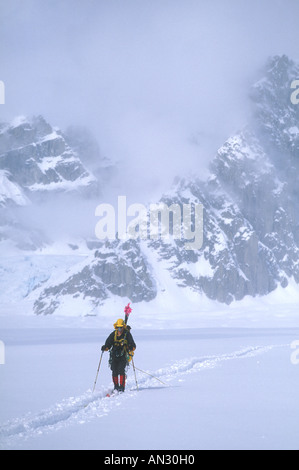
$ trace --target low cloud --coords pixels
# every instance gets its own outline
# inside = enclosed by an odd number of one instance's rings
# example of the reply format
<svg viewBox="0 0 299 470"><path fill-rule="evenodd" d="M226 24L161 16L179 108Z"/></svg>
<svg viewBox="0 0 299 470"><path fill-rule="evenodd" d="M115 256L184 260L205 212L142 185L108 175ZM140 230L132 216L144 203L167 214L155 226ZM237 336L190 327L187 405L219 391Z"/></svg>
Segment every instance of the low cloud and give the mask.
<svg viewBox="0 0 299 470"><path fill-rule="evenodd" d="M65 129L70 125L83 125L91 130L100 145L102 154L118 163L118 177L110 187L117 194L129 194L136 202L152 198L153 191L166 191L175 176L189 173L203 175L213 155L226 138L245 123L249 112L248 90L258 70L270 55L286 53L295 60L298 55L298 23L299 5L297 0L212 0L154 0L150 2L129 1L77 0L12 0L1 3L2 28L0 34L1 79L6 83L6 104L1 109L4 118L10 119L18 114L43 114L51 123Z"/></svg>

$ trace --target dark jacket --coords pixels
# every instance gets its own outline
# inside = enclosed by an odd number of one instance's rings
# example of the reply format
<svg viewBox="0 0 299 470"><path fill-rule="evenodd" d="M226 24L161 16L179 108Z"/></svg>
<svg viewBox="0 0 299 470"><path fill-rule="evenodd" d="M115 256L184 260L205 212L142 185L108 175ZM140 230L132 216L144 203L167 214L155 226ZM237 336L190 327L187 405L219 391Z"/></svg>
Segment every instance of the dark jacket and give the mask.
<svg viewBox="0 0 299 470"><path fill-rule="evenodd" d="M115 357L120 357L137 348L133 338L128 326L119 337L116 331L112 332L107 339L104 346L105 349L111 350L111 354Z"/></svg>

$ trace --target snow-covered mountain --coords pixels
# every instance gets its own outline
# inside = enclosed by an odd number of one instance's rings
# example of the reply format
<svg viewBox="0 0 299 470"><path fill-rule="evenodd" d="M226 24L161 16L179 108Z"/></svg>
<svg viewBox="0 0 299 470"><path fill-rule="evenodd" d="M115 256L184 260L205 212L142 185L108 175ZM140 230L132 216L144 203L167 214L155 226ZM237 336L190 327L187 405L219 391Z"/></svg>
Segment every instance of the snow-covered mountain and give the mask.
<svg viewBox="0 0 299 470"><path fill-rule="evenodd" d="M247 126L228 138L220 148L211 163L209 177L203 180L198 177L177 180L175 185L160 198L166 205L198 203L204 206L203 245L200 250L186 250L183 240L170 239L93 242L88 245L85 258L71 268L61 269L45 280L31 294L36 314L68 313L72 310L93 315L108 299L127 298L136 303L154 301L156 305L169 304L177 298L192 300L196 306L202 297L228 304L248 296L267 295L278 287L286 288L292 279L299 284L299 217L297 208L299 203L298 177L299 155L299 107L291 103L291 81L299 77L299 67L286 56L270 58L261 77L250 90L253 112ZM32 194L42 189L73 185L91 188L95 181L66 145L64 137L39 118L34 131L27 123L1 131L5 137L1 144L5 157L0 157L3 174L14 186L7 185L12 200L24 203ZM13 131L19 136L20 149L9 150L9 136ZM17 163L31 148L35 157L28 156L26 172L22 173ZM30 143L32 139L27 133L35 133L35 144ZM43 148L47 150L43 158L38 157Z"/></svg>
<svg viewBox="0 0 299 470"><path fill-rule="evenodd" d="M174 258L171 274L181 283L199 292L203 292L210 298L229 303L234 299L239 300L246 295L265 295L272 291L279 285L286 288L289 278L293 277L299 283L299 222L297 209L299 202L298 184L299 154L299 107L291 103L291 81L299 75L299 68L285 56L272 58L267 64L264 77L253 86L251 93L253 104L253 119L246 127L229 138L218 151L210 166L210 178L206 181L181 181L176 191L175 199L182 203L192 200L202 203L205 209L204 232L204 244L201 252L193 254L193 259L184 260L184 253L177 249L173 252ZM163 257L164 246L160 244L159 251Z"/></svg>
<svg viewBox="0 0 299 470"><path fill-rule="evenodd" d="M71 132L65 133L56 127L51 126L42 116L28 118L20 115L10 123L0 123L0 240L8 240L14 245L24 250L39 249L50 242L48 235L41 230L35 220L29 224L28 217L29 211L25 212L26 208L39 209L35 219L41 214L47 219L47 212L50 206L52 213L65 206L66 215L72 203L100 198L106 180L113 174L113 164L107 159L102 157L98 148L91 149L91 137L81 129L77 129L75 140ZM85 142L85 153L83 150Z"/></svg>
<svg viewBox="0 0 299 470"><path fill-rule="evenodd" d="M6 178L6 185L1 187L1 200L3 205L5 201L12 201L18 204L24 204L25 196L30 200L35 200L52 192L79 191L90 194L99 190L97 181L91 172L84 167L77 153L68 143L66 138L60 130L47 123L43 117L39 116L34 118L19 117L9 124L2 124L0 128L0 169Z"/></svg>
<svg viewBox="0 0 299 470"><path fill-rule="evenodd" d="M79 314L86 312L93 315L97 307L112 295L129 298L133 302L149 301L156 297L155 281L151 273L146 258L142 252L139 244L133 240L121 242L117 239L113 242L100 244L101 247L66 273L64 272L55 284L51 278L46 287L43 287L39 296L34 305L35 313L49 314L54 313L56 309L66 306L74 311L78 312L77 308L72 307L74 301L83 308Z"/></svg>

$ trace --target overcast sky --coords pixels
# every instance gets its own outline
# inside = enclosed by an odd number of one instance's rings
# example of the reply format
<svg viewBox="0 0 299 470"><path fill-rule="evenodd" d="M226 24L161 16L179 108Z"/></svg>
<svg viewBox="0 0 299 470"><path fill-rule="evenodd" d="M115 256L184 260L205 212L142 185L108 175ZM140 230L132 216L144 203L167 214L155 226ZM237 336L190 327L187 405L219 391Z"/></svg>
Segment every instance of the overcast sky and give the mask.
<svg viewBox="0 0 299 470"><path fill-rule="evenodd" d="M97 139L104 154L113 159L121 159L130 170L129 186L136 185L136 190L153 185L155 180L166 190L175 174L187 171L201 173L210 157L225 138L245 123L248 110L247 92L259 69L270 55L286 53L294 60L299 60L299 0L0 0L0 78L6 85L6 104L0 106L1 120L8 120L19 114L29 115L42 114L51 124L66 129L69 124L80 124L89 127Z"/></svg>

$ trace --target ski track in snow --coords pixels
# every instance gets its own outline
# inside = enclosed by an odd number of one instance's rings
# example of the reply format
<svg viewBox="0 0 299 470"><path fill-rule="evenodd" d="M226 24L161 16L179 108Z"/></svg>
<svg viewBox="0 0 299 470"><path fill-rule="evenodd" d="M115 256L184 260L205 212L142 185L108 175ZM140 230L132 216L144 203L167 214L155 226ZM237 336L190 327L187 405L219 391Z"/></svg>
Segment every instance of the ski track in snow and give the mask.
<svg viewBox="0 0 299 470"><path fill-rule="evenodd" d="M18 439L24 440L41 435L47 432L55 431L67 426L79 424L84 424L96 418L100 418L109 414L117 406L121 406L126 401L134 398L138 392L136 389L135 378L130 378L127 382L126 394L117 394L110 397L106 397L107 393L112 393L112 388L105 387L93 393L90 389L80 396L67 398L51 407L36 414L29 413L20 418L16 418L5 423L0 428L0 449L11 447L15 444ZM195 358L189 358L177 361L167 367L159 369L155 371L145 371L165 382L165 388L170 387L172 381L178 380L186 374L197 373L205 369L209 369L214 368L225 361L236 360L253 357L261 354L265 354L273 348L285 346L286 345L272 345L268 346L262 346L250 347L228 354ZM164 387L156 379L137 371L139 389L142 390L158 387Z"/></svg>

